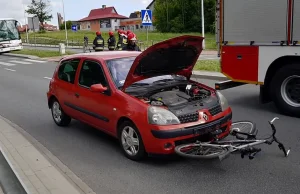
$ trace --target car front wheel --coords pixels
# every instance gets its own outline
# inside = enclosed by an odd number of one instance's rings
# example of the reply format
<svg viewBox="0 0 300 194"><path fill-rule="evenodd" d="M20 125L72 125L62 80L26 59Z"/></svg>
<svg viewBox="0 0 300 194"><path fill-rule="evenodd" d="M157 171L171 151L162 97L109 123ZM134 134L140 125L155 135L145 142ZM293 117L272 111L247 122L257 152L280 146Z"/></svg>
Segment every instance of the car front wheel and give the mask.
<svg viewBox="0 0 300 194"><path fill-rule="evenodd" d="M53 100L51 107L52 116L55 123L59 126L65 126L69 125L71 121L71 117L70 117L67 115L65 113L62 109L59 102L57 100Z"/></svg>
<svg viewBox="0 0 300 194"><path fill-rule="evenodd" d="M135 125L128 121L124 121L119 127L119 140L122 150L126 157L132 160L137 161L142 160L146 155L146 154L143 142L140 134L138 130L135 126Z"/></svg>

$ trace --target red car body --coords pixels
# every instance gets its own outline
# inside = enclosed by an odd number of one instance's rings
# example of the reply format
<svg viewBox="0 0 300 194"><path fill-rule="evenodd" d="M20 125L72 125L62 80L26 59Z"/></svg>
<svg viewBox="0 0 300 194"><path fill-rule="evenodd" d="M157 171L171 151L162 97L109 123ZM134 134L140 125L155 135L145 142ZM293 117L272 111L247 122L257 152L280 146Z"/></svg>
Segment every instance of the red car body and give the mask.
<svg viewBox="0 0 300 194"><path fill-rule="evenodd" d="M124 122L127 121L133 124L137 130L140 136L140 144L145 153L150 154L169 154L174 153L174 147L179 144L185 141L193 141L199 137L219 129L221 132L218 136L220 139L228 135L231 124L232 112L229 106L221 110L220 100L215 89L189 79L192 74L192 70L202 50L202 37L192 36L181 36L154 45L143 52L125 51L107 51L103 52L72 55L61 60L55 71L47 93L49 108L55 109L53 102L57 101L56 106L60 105L59 110L69 117L86 123L115 137L120 138L119 126ZM199 108L192 113L178 116L180 123L174 124L166 124L162 125L150 123L149 119L153 122L170 122L169 116L163 117L164 113L154 113L152 118L149 117L149 107L153 106L145 99L132 95L125 90L138 81L153 77L166 75L167 74L175 74L186 78L191 84L195 84L196 90L202 89L210 93L208 97L204 99L209 103L216 101L217 103L210 107ZM107 83L106 87L97 83L88 88L80 85L79 77L86 60L97 62L102 69ZM135 58L125 80L120 82L124 83L122 87L118 88L110 70L108 67L108 61L113 60L126 59L131 57ZM72 60L78 60L78 67L74 74L72 83L61 80L58 75L58 71L61 65L65 62L72 62ZM69 124L70 119L63 123L55 122L61 126ZM176 66L177 62L185 65ZM159 106L165 109L169 108L165 106ZM185 110L185 105L180 110ZM132 159L139 159L132 157L128 157Z"/></svg>

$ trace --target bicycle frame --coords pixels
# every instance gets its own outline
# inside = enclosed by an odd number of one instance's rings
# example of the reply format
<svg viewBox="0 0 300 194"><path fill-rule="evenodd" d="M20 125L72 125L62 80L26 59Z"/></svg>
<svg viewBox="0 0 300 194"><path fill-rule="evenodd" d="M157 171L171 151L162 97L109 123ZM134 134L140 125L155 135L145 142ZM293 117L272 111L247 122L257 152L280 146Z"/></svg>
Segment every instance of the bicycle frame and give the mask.
<svg viewBox="0 0 300 194"><path fill-rule="evenodd" d="M225 148L229 151L224 154L220 156L219 157L220 160L224 160L223 159L228 157L231 153L236 151L240 151L242 155L242 158L244 158L244 155L249 154L249 159L253 159L256 153L257 153L262 150L259 148L253 148L253 146L263 144L265 143L271 145L274 141L279 144L278 145L279 149L283 151L285 156L286 157L287 157L290 151L290 149L286 151L286 150L284 146L281 142L279 142L275 135L276 133L276 129L273 123L280 118L275 117L272 121L268 121L271 126L273 132L271 136L269 138L263 139L258 140L254 138L254 139L237 140L221 141L201 142L195 142L196 146L204 146L221 148ZM245 135L245 133L236 131L235 134L237 137L239 133ZM234 146L234 145L231 144L238 144L238 143L243 145ZM254 137L250 135L249 137L253 138ZM268 139L273 138L270 140Z"/></svg>
<svg viewBox="0 0 300 194"><path fill-rule="evenodd" d="M200 143L197 145L202 146L219 147L225 148L229 148L234 151L242 149L247 147L251 147L257 145L267 143L267 140L233 140L229 141L220 141L213 143ZM245 143L245 144L237 146L231 145L229 144L235 144L238 143ZM228 144L226 145L219 145L221 144Z"/></svg>

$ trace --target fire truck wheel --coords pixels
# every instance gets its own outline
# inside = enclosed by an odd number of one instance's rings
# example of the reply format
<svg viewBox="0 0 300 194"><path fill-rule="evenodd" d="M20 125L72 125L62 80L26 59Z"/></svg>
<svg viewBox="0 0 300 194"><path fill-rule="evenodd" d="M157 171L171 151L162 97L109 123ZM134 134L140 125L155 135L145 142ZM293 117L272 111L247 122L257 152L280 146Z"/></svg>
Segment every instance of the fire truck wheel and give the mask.
<svg viewBox="0 0 300 194"><path fill-rule="evenodd" d="M299 65L289 65L277 71L275 75L272 80L270 89L271 93L271 95L275 104L281 113L290 116L300 117L300 72Z"/></svg>

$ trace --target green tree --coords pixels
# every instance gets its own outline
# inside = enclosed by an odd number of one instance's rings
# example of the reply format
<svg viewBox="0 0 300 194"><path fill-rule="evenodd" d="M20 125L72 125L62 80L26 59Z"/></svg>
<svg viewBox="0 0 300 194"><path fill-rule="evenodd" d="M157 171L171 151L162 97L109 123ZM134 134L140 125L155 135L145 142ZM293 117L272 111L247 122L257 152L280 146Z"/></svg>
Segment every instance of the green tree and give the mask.
<svg viewBox="0 0 300 194"><path fill-rule="evenodd" d="M159 31L164 32L201 32L201 0L156 0L153 13L154 20L154 24ZM212 26L214 22L215 18L215 0L204 0L205 14L205 32L213 32Z"/></svg>
<svg viewBox="0 0 300 194"><path fill-rule="evenodd" d="M67 30L70 30L72 27L72 21L68 21L67 20L66 25ZM63 23L64 24L60 24L59 28L61 29L59 30L64 30L65 28L65 24Z"/></svg>
<svg viewBox="0 0 300 194"><path fill-rule="evenodd" d="M34 17L38 17L39 21L41 24L41 30L44 30L44 22L49 21L53 18L52 14L50 14L51 12L50 5L50 1L48 0L32 0L30 5L29 5L27 10L26 11L25 9L26 13L33 15Z"/></svg>

